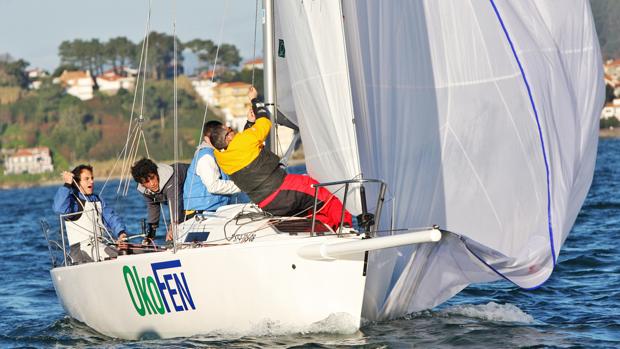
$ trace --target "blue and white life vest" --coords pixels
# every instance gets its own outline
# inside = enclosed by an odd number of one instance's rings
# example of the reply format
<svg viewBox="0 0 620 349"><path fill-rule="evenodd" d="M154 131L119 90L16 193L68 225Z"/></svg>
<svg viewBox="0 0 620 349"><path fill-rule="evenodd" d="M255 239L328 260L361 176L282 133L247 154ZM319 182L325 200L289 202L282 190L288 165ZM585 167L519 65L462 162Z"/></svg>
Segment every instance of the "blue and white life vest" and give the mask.
<svg viewBox="0 0 620 349"><path fill-rule="evenodd" d="M183 190L184 196L184 206L185 210L215 211L221 206L230 204L232 196L228 195L211 194L201 180L200 176L197 175L196 168L198 161L204 156L210 156L214 158L214 149L210 147L206 146L198 149L194 157L188 170ZM218 168L221 180L229 180L229 177Z"/></svg>

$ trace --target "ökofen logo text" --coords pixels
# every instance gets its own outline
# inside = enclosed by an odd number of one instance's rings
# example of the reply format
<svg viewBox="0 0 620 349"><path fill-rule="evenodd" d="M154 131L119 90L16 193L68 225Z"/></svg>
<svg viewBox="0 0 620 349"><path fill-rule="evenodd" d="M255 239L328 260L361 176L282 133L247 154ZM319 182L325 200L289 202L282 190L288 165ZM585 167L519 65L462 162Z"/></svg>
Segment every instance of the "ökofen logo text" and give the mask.
<svg viewBox="0 0 620 349"><path fill-rule="evenodd" d="M181 265L180 260L170 260L170 261L151 263L152 275L143 276L139 275L135 266L123 266L122 270L124 279L130 298L137 313L141 316L156 314L166 314L172 312L179 312L195 310L196 309L187 280L183 271L180 270Z"/></svg>

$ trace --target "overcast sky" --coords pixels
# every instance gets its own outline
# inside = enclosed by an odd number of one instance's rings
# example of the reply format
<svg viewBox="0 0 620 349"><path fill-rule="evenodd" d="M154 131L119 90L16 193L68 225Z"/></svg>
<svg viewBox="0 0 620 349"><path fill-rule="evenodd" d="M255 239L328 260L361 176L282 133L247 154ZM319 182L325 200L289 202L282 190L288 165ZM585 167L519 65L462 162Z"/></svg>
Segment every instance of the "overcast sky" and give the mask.
<svg viewBox="0 0 620 349"><path fill-rule="evenodd" d="M30 63L30 68L39 67L51 71L59 65L58 46L63 40L86 39L96 38L103 42L113 37L124 36L136 43L143 39L149 5L149 0L106 0L102 1L86 0L0 0L0 54L8 53L15 59L23 59ZM151 30L172 34L173 15L176 11L176 34L183 43L195 38L210 39L217 43L222 32L222 41L239 47L244 61L253 58L256 0L151 0ZM262 56L260 25L258 26L256 56ZM225 26L221 32L222 22Z"/></svg>

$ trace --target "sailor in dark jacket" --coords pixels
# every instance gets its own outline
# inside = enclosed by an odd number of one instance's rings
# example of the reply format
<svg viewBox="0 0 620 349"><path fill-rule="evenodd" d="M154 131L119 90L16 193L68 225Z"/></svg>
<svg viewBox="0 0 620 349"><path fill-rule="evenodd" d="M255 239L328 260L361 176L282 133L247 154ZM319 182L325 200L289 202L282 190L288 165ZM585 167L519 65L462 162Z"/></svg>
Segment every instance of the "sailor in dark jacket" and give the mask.
<svg viewBox="0 0 620 349"><path fill-rule="evenodd" d="M314 189L311 185L319 183L312 178L305 175L287 174L280 165L278 156L264 147L264 142L270 131L271 123L267 109L259 102L255 88L251 87L248 94L252 102L252 108L248 114L248 123L244 131L237 134L231 129L223 126L213 131L210 137L211 144L217 149L214 154L220 168L230 177L240 190L246 192L250 199L265 211L278 216L306 216L312 214L311 210L314 203ZM342 212L342 204L339 199L322 186L318 191L318 206L316 218L327 225L336 228L339 224ZM349 212L345 210L344 223L350 226L352 218Z"/></svg>
<svg viewBox="0 0 620 349"><path fill-rule="evenodd" d="M170 209L170 216L173 224L177 224L184 221L183 194L183 189L186 176L189 165L180 163L169 165L161 163L156 164L150 159L143 158L135 163L131 169L132 175L134 179L138 184L137 190L143 195L147 206L147 222L149 229L149 236L154 236L159 223L160 218L161 204L167 202ZM166 239L170 240L171 236L167 235Z"/></svg>

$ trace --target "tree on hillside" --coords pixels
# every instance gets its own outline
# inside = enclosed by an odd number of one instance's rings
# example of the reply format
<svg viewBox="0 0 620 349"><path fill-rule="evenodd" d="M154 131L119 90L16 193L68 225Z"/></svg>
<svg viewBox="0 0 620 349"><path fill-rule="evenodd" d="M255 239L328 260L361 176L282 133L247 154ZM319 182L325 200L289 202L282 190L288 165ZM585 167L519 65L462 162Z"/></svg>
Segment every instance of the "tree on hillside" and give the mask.
<svg viewBox="0 0 620 349"><path fill-rule="evenodd" d="M17 86L23 89L27 88L29 81L28 77L25 70L29 63L21 59L15 61L8 60L6 61L0 61L0 86Z"/></svg>
<svg viewBox="0 0 620 349"><path fill-rule="evenodd" d="M99 75L103 73L105 61L105 46L97 39L92 39L86 43L84 48L86 52L85 53L89 58L89 69L92 75Z"/></svg>
<svg viewBox="0 0 620 349"><path fill-rule="evenodd" d="M174 40L173 36L163 33L151 32L148 37L148 54L147 67L146 67L151 79L159 80L167 78L171 78L174 72L173 68L174 50ZM183 56L180 54L183 49L183 44L176 38L178 54L177 52L177 72L182 73L183 71ZM137 45L142 46L144 40ZM139 55L137 60L135 61L139 61Z"/></svg>
<svg viewBox="0 0 620 349"><path fill-rule="evenodd" d="M263 69L254 69L254 81L252 81L252 69L244 69L246 70L241 70L236 78L236 81L241 81L245 82L249 84L253 84L261 95L263 94L263 86L264 82L263 77Z"/></svg>
<svg viewBox="0 0 620 349"><path fill-rule="evenodd" d="M88 41L80 39L76 39L72 41L63 41L59 46L60 65L74 66L81 70L86 70L90 71L92 75L96 75L102 72L105 61L104 56L104 45L97 39L92 39Z"/></svg>
<svg viewBox="0 0 620 349"><path fill-rule="evenodd" d="M603 56L606 59L620 56L620 36L616 35L620 28L620 3L616 0L590 0L594 20Z"/></svg>
<svg viewBox="0 0 620 349"><path fill-rule="evenodd" d="M204 67L209 67L209 65L213 63L214 50L215 44L210 40L194 39L184 44L184 47L188 49L197 56L199 63Z"/></svg>
<svg viewBox="0 0 620 349"><path fill-rule="evenodd" d="M115 72L118 74L120 73L119 68L123 67L133 62L136 55L137 49L136 45L131 41L125 37L117 37L111 39L105 43L105 56L108 63L111 64Z"/></svg>
<svg viewBox="0 0 620 349"><path fill-rule="evenodd" d="M228 68L238 66L241 61L241 57L238 49L234 45L230 44L221 44L218 54L218 58L219 64Z"/></svg>
<svg viewBox="0 0 620 349"><path fill-rule="evenodd" d="M77 66L72 64L61 64L55 69L51 76L54 77L58 77L65 71L74 71L79 70L81 69Z"/></svg>
<svg viewBox="0 0 620 349"><path fill-rule="evenodd" d="M85 43L82 39L77 39L72 41L64 41L59 45L59 49L60 65L74 66L80 69L87 69L88 59L85 55L84 49Z"/></svg>
<svg viewBox="0 0 620 349"><path fill-rule="evenodd" d="M189 49L195 54L196 54L199 61L205 66L209 66L214 64L216 56L217 55L217 66L229 68L236 66L241 62L239 51L233 44L222 44L219 48L211 40L193 39L185 44L184 46Z"/></svg>
<svg viewBox="0 0 620 349"><path fill-rule="evenodd" d="M66 158L73 159L84 159L89 149L93 147L100 139L100 132L87 126L93 119L91 114L89 114L84 106L80 104L76 104L66 103L59 106L60 121L54 127L50 135L50 142L61 147L61 152Z"/></svg>

